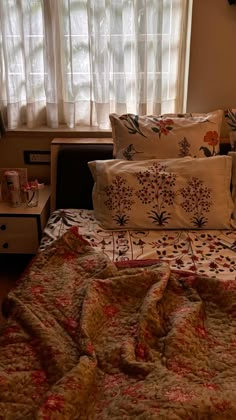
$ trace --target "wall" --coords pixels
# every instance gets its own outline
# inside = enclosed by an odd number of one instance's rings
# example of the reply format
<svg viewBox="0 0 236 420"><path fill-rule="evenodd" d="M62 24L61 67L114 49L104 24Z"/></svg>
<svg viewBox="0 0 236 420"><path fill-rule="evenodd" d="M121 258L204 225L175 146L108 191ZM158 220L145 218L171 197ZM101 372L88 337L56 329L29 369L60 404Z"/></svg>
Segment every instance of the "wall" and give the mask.
<svg viewBox="0 0 236 420"><path fill-rule="evenodd" d="M18 167L22 168L27 167L28 171L28 179L32 179L37 178L42 182L49 182L50 176L50 165L25 165L23 151L26 150L50 150L50 137L46 136L42 136L30 135L22 133L16 134L7 133L0 141L0 167L3 168L9 167L10 168L14 168Z"/></svg>
<svg viewBox="0 0 236 420"><path fill-rule="evenodd" d="M236 5L230 6L227 0L193 0L193 10L189 78L189 85L188 92L187 111L192 112L207 112L216 109L236 108L236 55L235 51L236 33Z"/></svg>
<svg viewBox="0 0 236 420"><path fill-rule="evenodd" d="M218 108L225 109L229 107L236 108L236 55L235 51L236 37L236 6L229 6L228 0L193 0L193 11L191 45L189 77L189 85L187 103L187 112L207 112ZM18 133L8 133L8 135L0 140L0 167L23 167L27 166L28 170L29 178L37 177L42 181L49 181L50 177L50 167L47 165L25 165L23 158L23 150L50 150L50 142L55 137L68 137L89 136L89 133L85 133L80 130L72 134L69 132L61 132L51 133L46 131L32 134L22 132ZM98 135L95 132L90 135ZM102 133L101 136L106 137Z"/></svg>
<svg viewBox="0 0 236 420"><path fill-rule="evenodd" d="M89 132L82 128L72 133L67 130L53 131L45 130L37 131L30 133L26 131L9 132L0 139L0 168L18 168L16 167L25 168L26 166L28 173L28 180L37 178L41 182L50 183L50 165L38 165L33 164L27 165L24 162L24 150L50 151L50 145L52 140L56 138L60 138L97 137L111 137L111 130L103 131L93 130Z"/></svg>

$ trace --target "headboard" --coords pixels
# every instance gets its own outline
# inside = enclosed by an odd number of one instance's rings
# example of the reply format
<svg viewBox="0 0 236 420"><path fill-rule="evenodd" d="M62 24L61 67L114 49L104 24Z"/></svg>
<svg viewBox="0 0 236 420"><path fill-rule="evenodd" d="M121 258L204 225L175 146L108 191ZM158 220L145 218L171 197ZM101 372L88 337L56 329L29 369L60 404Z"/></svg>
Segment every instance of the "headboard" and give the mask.
<svg viewBox="0 0 236 420"><path fill-rule="evenodd" d="M101 138L97 139L74 139L71 142L66 139L60 143L56 138L51 144L51 187L52 191L51 200L51 211L60 208L79 208L92 209L92 197L93 179L88 166L87 162L94 160L99 160L112 159L113 155L113 144L111 138Z"/></svg>
<svg viewBox="0 0 236 420"><path fill-rule="evenodd" d="M60 208L83 208L92 209L92 197L93 179L87 164L88 161L97 160L112 159L113 155L113 142L111 138L81 138L79 139L56 139L52 141L51 146L51 211ZM222 143L221 146L221 154L227 154L230 149L230 145Z"/></svg>

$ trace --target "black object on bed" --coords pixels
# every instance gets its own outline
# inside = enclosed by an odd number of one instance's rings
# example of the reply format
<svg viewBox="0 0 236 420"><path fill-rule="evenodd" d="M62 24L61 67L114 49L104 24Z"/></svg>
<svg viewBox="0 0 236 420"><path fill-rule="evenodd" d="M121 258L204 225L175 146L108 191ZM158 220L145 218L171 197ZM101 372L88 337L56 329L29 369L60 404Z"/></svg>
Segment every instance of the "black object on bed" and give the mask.
<svg viewBox="0 0 236 420"><path fill-rule="evenodd" d="M78 144L76 145L69 145L62 146L58 152L57 169L56 201L56 208L78 208L91 209L93 208L92 201L92 195L93 179L87 163L89 161L111 159L113 158L113 144Z"/></svg>

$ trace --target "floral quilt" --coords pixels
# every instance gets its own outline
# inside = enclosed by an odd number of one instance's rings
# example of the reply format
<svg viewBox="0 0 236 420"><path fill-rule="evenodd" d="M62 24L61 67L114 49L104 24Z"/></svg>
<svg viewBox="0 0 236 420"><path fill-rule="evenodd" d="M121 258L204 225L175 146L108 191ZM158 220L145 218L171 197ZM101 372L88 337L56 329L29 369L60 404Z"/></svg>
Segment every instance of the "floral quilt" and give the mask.
<svg viewBox="0 0 236 420"><path fill-rule="evenodd" d="M66 209L60 209L52 213L50 217L41 243L40 250L44 250L49 245L67 231L71 226L77 226L81 235L88 240L94 248L101 251L113 261L125 261L137 259L158 259L169 264L172 269L177 270L186 270L196 274L213 276L222 279L236 279L236 230L159 230L149 230L143 231L129 230L119 231L102 229L94 217L94 212L90 210Z"/></svg>
<svg viewBox="0 0 236 420"><path fill-rule="evenodd" d="M27 419L48 420L72 419L91 420L131 419L192 420L197 419L236 420L236 282L171 270L168 264L155 261L121 261L115 264L105 254L89 244L78 232L79 228L73 227L37 255L19 280L15 289L10 292L4 306L4 312L7 319L0 335L0 417L9 420Z"/></svg>

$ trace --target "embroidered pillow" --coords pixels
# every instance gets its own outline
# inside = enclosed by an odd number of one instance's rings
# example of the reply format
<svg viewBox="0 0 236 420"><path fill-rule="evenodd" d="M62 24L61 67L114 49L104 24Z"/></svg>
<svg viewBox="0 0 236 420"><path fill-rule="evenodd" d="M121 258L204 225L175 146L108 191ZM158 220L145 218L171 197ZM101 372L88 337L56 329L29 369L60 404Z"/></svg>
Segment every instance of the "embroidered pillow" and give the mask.
<svg viewBox="0 0 236 420"><path fill-rule="evenodd" d="M129 160L141 160L159 158L175 158L187 156L198 157L210 157L219 154L219 143L222 119L223 117L223 110L219 110L205 114L167 114L156 116L140 116L132 114L117 115L113 113L109 115L112 129L112 133L114 145L113 154L115 158Z"/></svg>
<svg viewBox="0 0 236 420"><path fill-rule="evenodd" d="M216 156L211 159L205 158L194 158L188 157L176 159L136 161L132 162L117 159L101 161L94 161L88 163L95 182L93 190L93 203L96 219L105 229L133 229L137 230L150 229L227 229L231 227L231 217L233 210L233 204L230 189L232 158L228 156Z"/></svg>

